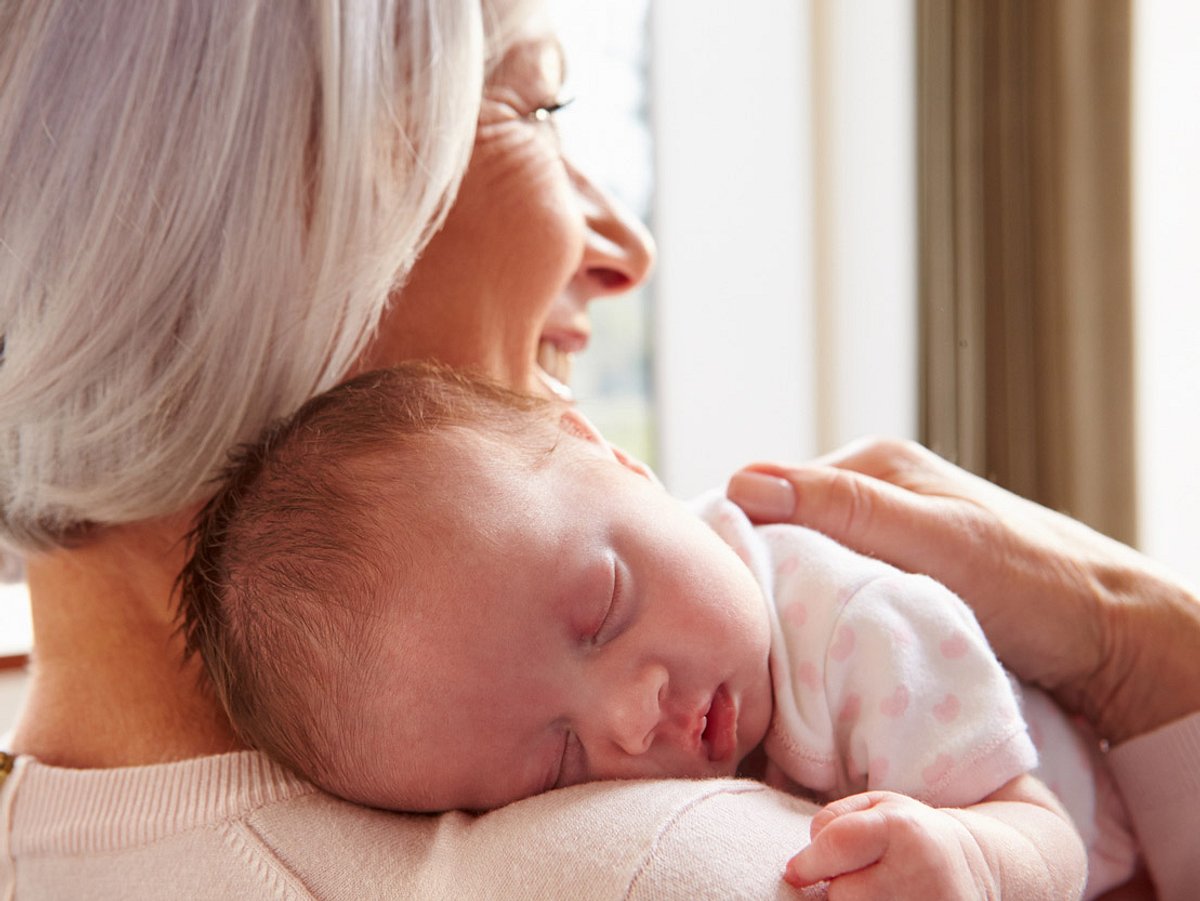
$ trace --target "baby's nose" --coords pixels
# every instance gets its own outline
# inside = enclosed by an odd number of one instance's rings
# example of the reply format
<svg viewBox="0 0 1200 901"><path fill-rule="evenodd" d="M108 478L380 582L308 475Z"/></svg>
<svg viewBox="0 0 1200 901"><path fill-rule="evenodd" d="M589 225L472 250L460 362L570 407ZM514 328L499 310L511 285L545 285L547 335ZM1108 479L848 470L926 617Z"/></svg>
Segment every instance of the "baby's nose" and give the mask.
<svg viewBox="0 0 1200 901"><path fill-rule="evenodd" d="M613 742L628 755L640 755L646 753L652 745L662 718L662 699L670 679L665 668L657 664L648 664L635 673L625 686L615 694L610 710L610 725Z"/></svg>

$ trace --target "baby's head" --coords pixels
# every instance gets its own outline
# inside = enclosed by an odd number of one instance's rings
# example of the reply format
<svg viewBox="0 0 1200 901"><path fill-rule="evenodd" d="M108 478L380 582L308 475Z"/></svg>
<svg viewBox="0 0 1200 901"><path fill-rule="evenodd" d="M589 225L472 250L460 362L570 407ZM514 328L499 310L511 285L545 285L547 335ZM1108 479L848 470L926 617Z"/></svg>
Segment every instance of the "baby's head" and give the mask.
<svg viewBox="0 0 1200 901"><path fill-rule="evenodd" d="M748 570L718 536L654 483L645 469L611 449L573 408L525 397L441 368L420 364L364 375L317 397L233 462L221 491L202 513L181 585L188 649L200 653L241 737L337 795L374 806L403 810L488 809L556 787L600 779L729 775L765 734L772 707L768 660L769 630L762 595Z"/></svg>

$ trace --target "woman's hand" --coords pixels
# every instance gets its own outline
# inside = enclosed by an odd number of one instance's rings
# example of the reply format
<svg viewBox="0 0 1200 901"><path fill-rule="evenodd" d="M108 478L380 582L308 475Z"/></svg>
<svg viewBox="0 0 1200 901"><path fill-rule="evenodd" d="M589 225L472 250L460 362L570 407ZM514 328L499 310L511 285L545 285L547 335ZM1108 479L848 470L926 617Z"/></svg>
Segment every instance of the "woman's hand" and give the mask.
<svg viewBox="0 0 1200 901"><path fill-rule="evenodd" d="M1021 678L1050 690L1067 709L1083 713L1109 741L1121 742L1200 708L1200 603L1190 591L1148 558L1062 515L1021 498L956 467L913 442L868 439L801 467L757 463L731 478L727 494L757 522L791 522L812 527L861 552L939 579L972 606L1002 661Z"/></svg>

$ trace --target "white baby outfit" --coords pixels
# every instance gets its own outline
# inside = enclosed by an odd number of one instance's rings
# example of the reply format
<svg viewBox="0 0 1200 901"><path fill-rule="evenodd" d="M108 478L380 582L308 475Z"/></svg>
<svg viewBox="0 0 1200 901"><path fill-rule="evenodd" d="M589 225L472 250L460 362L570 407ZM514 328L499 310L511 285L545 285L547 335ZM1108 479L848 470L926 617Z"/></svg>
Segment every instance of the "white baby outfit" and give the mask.
<svg viewBox="0 0 1200 901"><path fill-rule="evenodd" d="M771 668L776 709L766 740L768 783L826 801L867 790L892 790L944 808L975 804L1018 775L1032 771L1059 795L1089 849L1088 899L1129 879L1136 864L1136 846L1096 742L1078 729L1045 694L1017 684L999 665L969 607L941 584L856 553L813 531L793 525L753 526L742 512L718 493L698 498L694 508L753 571L767 598L772 627Z"/></svg>

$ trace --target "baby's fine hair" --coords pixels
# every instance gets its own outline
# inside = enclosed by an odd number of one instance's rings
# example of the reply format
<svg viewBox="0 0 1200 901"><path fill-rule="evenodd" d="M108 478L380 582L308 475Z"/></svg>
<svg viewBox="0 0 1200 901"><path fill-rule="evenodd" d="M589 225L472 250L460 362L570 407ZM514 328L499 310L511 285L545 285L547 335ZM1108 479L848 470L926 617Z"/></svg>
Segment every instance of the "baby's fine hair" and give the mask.
<svg viewBox="0 0 1200 901"><path fill-rule="evenodd" d="M364 374L308 401L293 415L270 428L259 440L236 449L220 480L221 488L200 513L190 537L190 559L179 578L179 601L187 654L201 656L217 696L243 740L331 791L338 792L338 772L355 765L360 749L343 745L353 731L345 721L350 682L369 683L381 631L362 625L377 614L381 603L404 597L405 573L422 565L418 554L425 521L421 501L438 488L428 438L455 429L472 430L498 441L520 442L520 432L553 406L550 401L518 394L482 379L426 362ZM357 681L336 677L351 671L362 676Z"/></svg>

